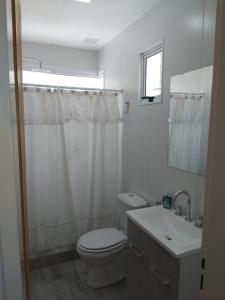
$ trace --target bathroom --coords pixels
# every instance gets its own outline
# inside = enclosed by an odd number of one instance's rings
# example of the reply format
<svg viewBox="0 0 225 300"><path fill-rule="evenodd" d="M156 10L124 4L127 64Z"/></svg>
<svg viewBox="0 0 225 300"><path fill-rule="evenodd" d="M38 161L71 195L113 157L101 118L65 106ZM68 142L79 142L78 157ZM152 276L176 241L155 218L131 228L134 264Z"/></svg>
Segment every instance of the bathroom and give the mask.
<svg viewBox="0 0 225 300"><path fill-rule="evenodd" d="M201 296L202 280L202 235L207 167L207 155L212 92L217 2L209 0L134 0L118 1L89 0L47 1L21 0L22 50L21 58L23 77L23 121L26 180L26 200L18 211L26 238L20 244L26 287L27 299L76 300L199 300ZM19 134L14 128L14 145ZM13 167L18 171L20 164Z"/></svg>

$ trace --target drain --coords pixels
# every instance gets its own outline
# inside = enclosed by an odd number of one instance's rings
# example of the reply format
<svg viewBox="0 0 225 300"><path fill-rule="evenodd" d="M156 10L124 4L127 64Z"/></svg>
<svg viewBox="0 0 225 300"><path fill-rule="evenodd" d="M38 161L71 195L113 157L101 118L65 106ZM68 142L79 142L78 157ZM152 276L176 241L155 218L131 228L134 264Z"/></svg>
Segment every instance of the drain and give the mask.
<svg viewBox="0 0 225 300"><path fill-rule="evenodd" d="M171 241L173 239L169 236L165 235L163 236L169 241Z"/></svg>

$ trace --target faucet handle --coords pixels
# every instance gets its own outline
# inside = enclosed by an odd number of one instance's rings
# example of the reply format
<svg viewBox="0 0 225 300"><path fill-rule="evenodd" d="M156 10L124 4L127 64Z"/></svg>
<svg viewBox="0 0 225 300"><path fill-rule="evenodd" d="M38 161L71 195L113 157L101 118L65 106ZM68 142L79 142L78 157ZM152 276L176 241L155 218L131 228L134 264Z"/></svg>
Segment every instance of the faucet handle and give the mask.
<svg viewBox="0 0 225 300"><path fill-rule="evenodd" d="M196 216L195 225L194 223L195 227L202 228L203 226L203 216L199 214Z"/></svg>

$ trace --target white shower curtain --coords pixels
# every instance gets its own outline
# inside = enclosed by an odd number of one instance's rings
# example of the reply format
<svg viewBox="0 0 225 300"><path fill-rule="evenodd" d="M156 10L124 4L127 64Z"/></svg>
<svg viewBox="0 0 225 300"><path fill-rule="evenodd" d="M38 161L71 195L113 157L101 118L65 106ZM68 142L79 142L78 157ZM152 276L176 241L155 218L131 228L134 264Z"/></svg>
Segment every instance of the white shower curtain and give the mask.
<svg viewBox="0 0 225 300"><path fill-rule="evenodd" d="M121 157L122 122L123 118L122 111L122 101L121 96L114 93L103 93L67 92L27 89L24 94L27 173L28 203L30 249L31 254L43 251L63 248L67 246L75 245L78 238L84 233L93 229L115 225L116 219L117 196L120 187Z"/></svg>
<svg viewBox="0 0 225 300"><path fill-rule="evenodd" d="M169 165L182 169L186 170L193 173L199 173L200 165L200 155L201 137L203 116L204 102L204 98L201 96L195 96L191 95L185 96L176 94L171 97L170 106L169 129Z"/></svg>

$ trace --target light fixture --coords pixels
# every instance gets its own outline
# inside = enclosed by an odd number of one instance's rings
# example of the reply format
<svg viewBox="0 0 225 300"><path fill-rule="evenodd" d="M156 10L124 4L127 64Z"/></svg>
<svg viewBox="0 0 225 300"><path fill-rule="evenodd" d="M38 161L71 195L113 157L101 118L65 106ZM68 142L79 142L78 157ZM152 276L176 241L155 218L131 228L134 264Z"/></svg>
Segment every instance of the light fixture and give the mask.
<svg viewBox="0 0 225 300"><path fill-rule="evenodd" d="M89 3L92 1L90 0L74 0L78 2Z"/></svg>
<svg viewBox="0 0 225 300"><path fill-rule="evenodd" d="M82 42L89 44L98 44L96 43L100 40L99 39L95 38L87 38Z"/></svg>

